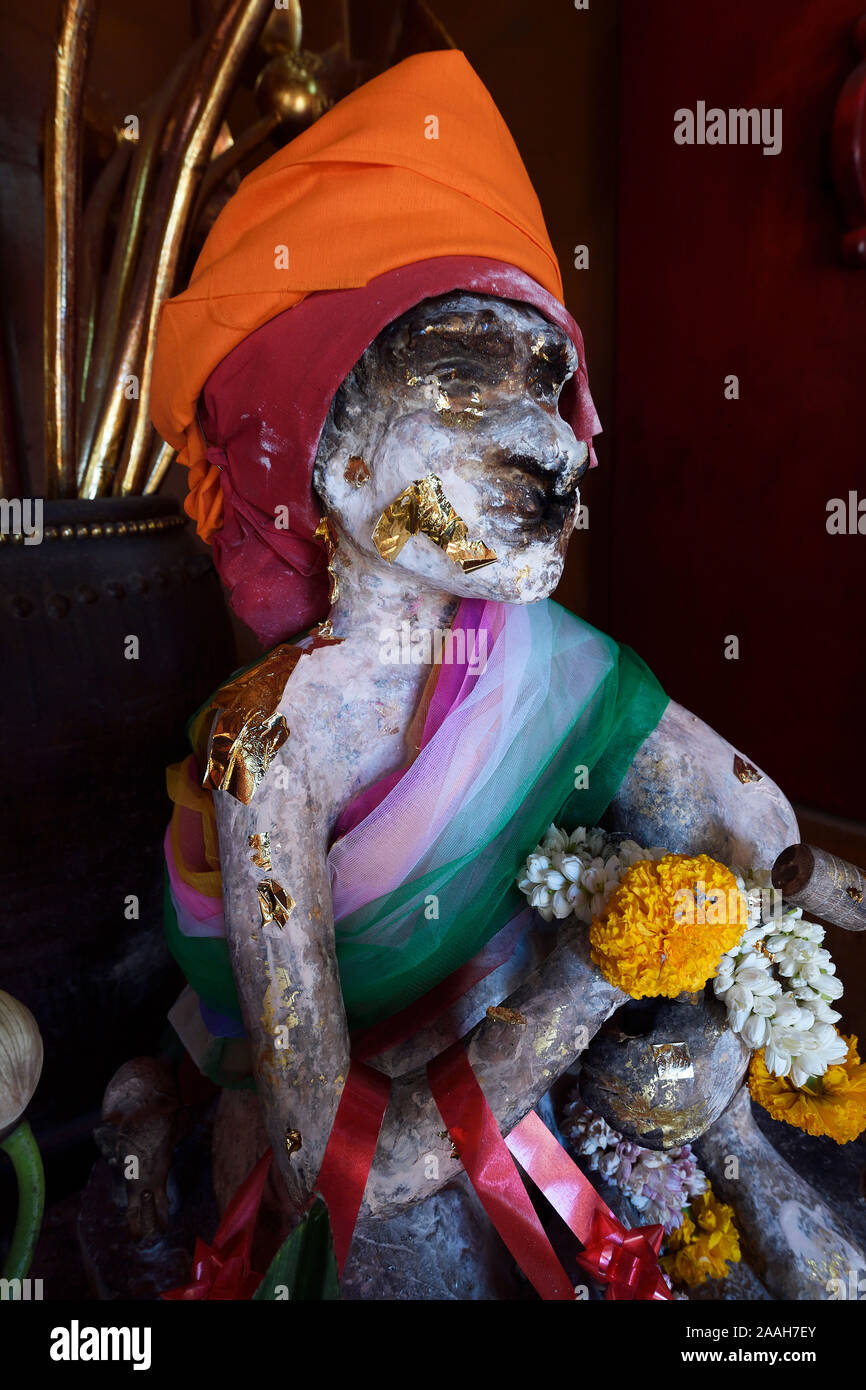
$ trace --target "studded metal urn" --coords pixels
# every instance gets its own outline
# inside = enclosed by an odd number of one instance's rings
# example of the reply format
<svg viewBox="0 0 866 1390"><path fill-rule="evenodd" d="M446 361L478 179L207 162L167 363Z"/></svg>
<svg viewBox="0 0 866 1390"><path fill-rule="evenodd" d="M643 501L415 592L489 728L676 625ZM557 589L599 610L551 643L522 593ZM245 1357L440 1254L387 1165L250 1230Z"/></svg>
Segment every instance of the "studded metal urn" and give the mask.
<svg viewBox="0 0 866 1390"><path fill-rule="evenodd" d="M3 987L32 1008L45 1039L45 1072L31 1115L48 1160L87 1134L106 1082L126 1057L158 1048L166 1012L181 986L162 936L162 840L169 813L164 767L184 752L184 722L233 665L233 643L216 573L172 499L131 497L45 503L40 544L6 533L0 545L0 641L6 710L2 740L4 829L0 842L0 879L3 885L0 948Z"/></svg>

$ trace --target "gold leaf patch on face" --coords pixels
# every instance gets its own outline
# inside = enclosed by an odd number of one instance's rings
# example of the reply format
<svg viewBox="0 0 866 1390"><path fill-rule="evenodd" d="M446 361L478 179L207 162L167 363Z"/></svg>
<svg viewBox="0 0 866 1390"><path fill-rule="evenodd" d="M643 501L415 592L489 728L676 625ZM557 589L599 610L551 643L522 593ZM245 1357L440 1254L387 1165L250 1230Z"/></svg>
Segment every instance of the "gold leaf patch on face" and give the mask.
<svg viewBox="0 0 866 1390"><path fill-rule="evenodd" d="M495 562L498 556L479 539L470 540L466 523L460 518L445 495L441 479L435 474L430 474L412 483L382 512L373 533L373 540L381 557L392 563L412 536L425 533L456 564L468 573Z"/></svg>
<svg viewBox="0 0 866 1390"><path fill-rule="evenodd" d="M370 479L370 471L365 461L361 456L351 455L344 471L345 481L358 489Z"/></svg>

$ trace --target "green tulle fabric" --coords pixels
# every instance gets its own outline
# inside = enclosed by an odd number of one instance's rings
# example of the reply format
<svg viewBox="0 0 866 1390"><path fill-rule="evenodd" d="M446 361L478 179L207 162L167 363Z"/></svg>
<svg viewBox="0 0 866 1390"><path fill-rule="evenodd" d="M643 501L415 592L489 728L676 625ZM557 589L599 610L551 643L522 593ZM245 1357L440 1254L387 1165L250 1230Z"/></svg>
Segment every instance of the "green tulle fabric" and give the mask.
<svg viewBox="0 0 866 1390"><path fill-rule="evenodd" d="M605 638L612 650L609 670L584 707L574 710L574 721L556 748L545 748L539 739L536 772L507 791L483 843L475 843L462 854L342 919L336 926L337 953L344 1001L351 1028L369 1027L410 1004L472 958L526 903L515 884L524 861L553 821L570 828L597 824L619 787L640 745L659 721L668 699L646 666L632 651ZM575 768L588 768L588 786L575 790ZM424 905L433 897L439 917L429 921Z"/></svg>
<svg viewBox="0 0 866 1390"><path fill-rule="evenodd" d="M515 884L522 864L553 821L569 829L597 824L615 795L640 745L656 726L669 699L638 655L550 602L532 616L532 656L525 679L535 682L534 703L500 769L487 781L477 805L461 807L424 872L340 920L336 926L337 955L347 1016L352 1030L369 1027L412 1003L474 956L526 903ZM237 1020L240 1014L226 940L185 937L179 930L170 896L166 891L166 929L170 947L193 989L210 1008ZM575 769L587 768L586 785L575 788ZM432 921L428 905L435 900L438 914Z"/></svg>

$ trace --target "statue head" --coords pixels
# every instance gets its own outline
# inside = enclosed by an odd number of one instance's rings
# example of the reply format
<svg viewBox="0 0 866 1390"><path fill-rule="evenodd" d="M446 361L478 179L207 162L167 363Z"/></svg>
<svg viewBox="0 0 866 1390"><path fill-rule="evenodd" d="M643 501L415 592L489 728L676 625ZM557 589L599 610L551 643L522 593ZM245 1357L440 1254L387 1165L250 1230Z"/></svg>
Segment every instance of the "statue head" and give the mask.
<svg viewBox="0 0 866 1390"><path fill-rule="evenodd" d="M577 370L578 352L566 333L529 304L458 291L422 301L382 330L338 388L323 429L314 470L314 487L327 513L373 568L391 563L412 573L420 587L434 587L461 596L530 603L548 595L558 583L579 500L578 484L589 462L589 448L558 413L561 391ZM465 524L470 539L483 542L496 560L466 571L427 533L414 535L389 562L374 538L381 515L407 487L431 474L439 479L444 497Z"/></svg>
<svg viewBox="0 0 866 1390"><path fill-rule="evenodd" d="M452 559L425 534L414 536L391 561L436 590L527 603L555 587L573 520L580 469L593 462L591 439L600 428L590 395L580 332L564 305L561 275L536 194L501 115L462 53L440 50L408 58L351 93L246 178L213 225L187 289L162 306L150 395L155 424L190 471L186 506L230 591L233 607L268 645L313 626L328 610L327 554L318 529L323 508L373 565L383 561L371 539L379 517L414 482L435 479L441 502L475 548ZM470 563L491 550L497 559L482 569Z"/></svg>

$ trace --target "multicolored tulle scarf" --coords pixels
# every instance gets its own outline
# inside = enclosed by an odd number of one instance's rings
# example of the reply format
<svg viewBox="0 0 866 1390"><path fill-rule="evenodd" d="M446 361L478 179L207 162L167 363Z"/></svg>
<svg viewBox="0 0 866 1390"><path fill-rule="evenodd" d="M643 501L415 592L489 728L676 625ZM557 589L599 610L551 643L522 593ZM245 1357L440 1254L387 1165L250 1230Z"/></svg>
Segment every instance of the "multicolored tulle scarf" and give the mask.
<svg viewBox="0 0 866 1390"><path fill-rule="evenodd" d="M355 1034L407 1013L422 1017L424 1001L450 999L500 958L495 945L517 940L530 915L514 884L519 867L552 822L591 825L600 821L641 744L665 711L667 697L639 657L550 600L528 607L464 599L458 610L427 707L419 750L413 761L364 791L340 814L328 854L339 970L347 1018ZM243 1026L225 938L217 834L211 793L201 787L198 755L168 769L167 784L175 809L166 836L166 928L170 947L199 1001L204 1024L213 1037L242 1036Z"/></svg>

